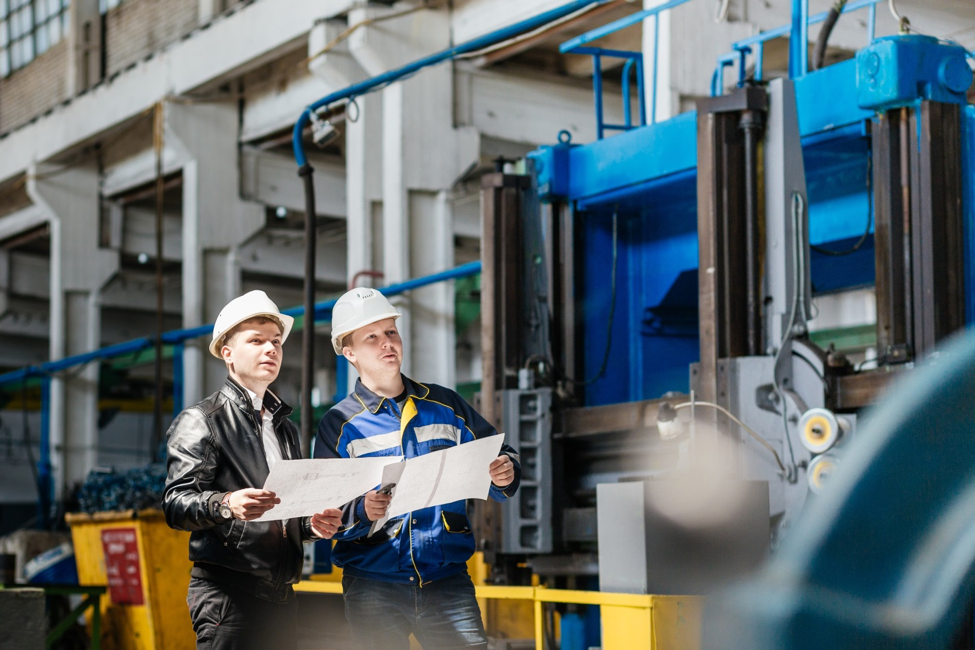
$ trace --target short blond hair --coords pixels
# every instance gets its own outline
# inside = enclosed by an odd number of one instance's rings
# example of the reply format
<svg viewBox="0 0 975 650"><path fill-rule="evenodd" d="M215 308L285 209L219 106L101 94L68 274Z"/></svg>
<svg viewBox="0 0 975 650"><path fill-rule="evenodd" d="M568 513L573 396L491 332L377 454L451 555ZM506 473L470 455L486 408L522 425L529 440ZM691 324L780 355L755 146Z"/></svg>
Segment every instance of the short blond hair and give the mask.
<svg viewBox="0 0 975 650"><path fill-rule="evenodd" d="M269 323L274 323L279 328L279 332L283 333L284 328L281 322L277 319L267 316L259 316L245 320L239 323L225 333L219 347L231 345L244 326L248 324L252 324L261 325Z"/></svg>

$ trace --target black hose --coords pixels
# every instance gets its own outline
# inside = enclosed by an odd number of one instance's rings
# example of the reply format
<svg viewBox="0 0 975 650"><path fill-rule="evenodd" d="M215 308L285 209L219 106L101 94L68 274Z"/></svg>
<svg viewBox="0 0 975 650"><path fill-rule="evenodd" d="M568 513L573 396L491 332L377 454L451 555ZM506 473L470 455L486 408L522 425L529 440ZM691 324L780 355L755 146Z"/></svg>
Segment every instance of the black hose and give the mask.
<svg viewBox="0 0 975 650"><path fill-rule="evenodd" d="M829 249L819 246L810 244L810 249L824 255L836 257L844 256L854 253L859 250L866 241L869 236L873 220L872 154L868 150L867 161L866 186L866 191L868 203L866 224L864 232L856 243L848 249L838 251Z"/></svg>
<svg viewBox="0 0 975 650"><path fill-rule="evenodd" d="M304 184L306 213L305 218L305 235L306 249L305 262L303 344L300 409L301 452L303 457L309 457L313 428L313 421L314 414L311 400L314 372L314 341L315 319L314 313L316 278L316 251L317 245L316 210L313 179L314 170L308 163L297 170Z"/></svg>
<svg viewBox="0 0 975 650"><path fill-rule="evenodd" d="M827 48L828 40L835 25L848 0L837 0L837 2L831 7L820 31L817 40L814 52L812 69L817 70L822 68Z"/></svg>

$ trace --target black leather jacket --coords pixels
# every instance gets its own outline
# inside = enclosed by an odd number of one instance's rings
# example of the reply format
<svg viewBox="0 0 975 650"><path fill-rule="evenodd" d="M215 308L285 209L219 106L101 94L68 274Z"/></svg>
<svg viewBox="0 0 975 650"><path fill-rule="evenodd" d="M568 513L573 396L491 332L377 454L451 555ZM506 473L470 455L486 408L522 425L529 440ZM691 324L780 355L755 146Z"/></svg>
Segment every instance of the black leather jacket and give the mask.
<svg viewBox="0 0 975 650"><path fill-rule="evenodd" d="M191 575L231 585L263 599L280 602L294 597L290 585L300 580L303 560L302 541L313 541L309 518L267 522L224 519L218 512L220 502L227 492L250 487L262 487L269 473L264 451L261 427L246 391L229 377L222 389L180 414L168 431L168 474L162 504L167 522L172 528L191 531L189 557L195 563ZM284 459L301 458L297 427L286 418L293 410L268 391L264 398L264 406L272 415Z"/></svg>

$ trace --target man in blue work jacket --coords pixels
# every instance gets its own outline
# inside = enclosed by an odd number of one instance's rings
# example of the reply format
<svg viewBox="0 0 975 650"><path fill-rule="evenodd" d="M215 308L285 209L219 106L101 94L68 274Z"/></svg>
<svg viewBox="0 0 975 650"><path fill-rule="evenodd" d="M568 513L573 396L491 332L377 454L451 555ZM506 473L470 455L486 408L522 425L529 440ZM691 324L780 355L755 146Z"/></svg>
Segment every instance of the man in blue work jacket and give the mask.
<svg viewBox="0 0 975 650"><path fill-rule="evenodd" d="M371 524L385 515L391 497L374 490L346 505L333 554L334 563L344 569L343 588L347 616L357 647L393 650L409 648L411 631L424 648L486 647L487 640L466 563L476 548L463 500L441 506L428 507L391 520L370 537ZM356 367L360 377L352 394L326 413L319 424L314 453L315 458L354 458L401 455L411 458L494 434L498 432L454 391L440 386L420 383L401 374L403 346L395 321L401 314L376 290L358 287L341 296L333 309L332 348ZM501 502L516 491L521 476L518 455L509 445L503 445L501 455L490 465L490 497Z"/></svg>

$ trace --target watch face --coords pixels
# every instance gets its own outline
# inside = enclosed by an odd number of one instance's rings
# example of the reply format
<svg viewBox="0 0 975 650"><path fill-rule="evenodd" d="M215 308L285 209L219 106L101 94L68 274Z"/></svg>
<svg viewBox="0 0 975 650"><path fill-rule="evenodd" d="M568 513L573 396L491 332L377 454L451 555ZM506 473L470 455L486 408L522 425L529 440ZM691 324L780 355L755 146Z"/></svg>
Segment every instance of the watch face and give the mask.
<svg viewBox="0 0 975 650"><path fill-rule="evenodd" d="M230 519L232 514L231 510L228 505L221 504L219 508L219 512L220 516L226 519Z"/></svg>

